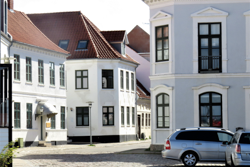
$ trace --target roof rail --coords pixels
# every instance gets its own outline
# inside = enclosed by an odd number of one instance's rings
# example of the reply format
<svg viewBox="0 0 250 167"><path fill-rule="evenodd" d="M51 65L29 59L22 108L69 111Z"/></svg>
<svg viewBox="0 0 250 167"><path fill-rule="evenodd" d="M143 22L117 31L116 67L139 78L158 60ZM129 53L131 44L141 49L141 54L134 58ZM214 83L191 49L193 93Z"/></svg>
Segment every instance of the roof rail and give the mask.
<svg viewBox="0 0 250 167"><path fill-rule="evenodd" d="M225 129L220 128L222 129L214 127L188 127L186 128L180 128L180 130L184 130L193 129L201 130L199 129L219 129L225 131L227 130Z"/></svg>

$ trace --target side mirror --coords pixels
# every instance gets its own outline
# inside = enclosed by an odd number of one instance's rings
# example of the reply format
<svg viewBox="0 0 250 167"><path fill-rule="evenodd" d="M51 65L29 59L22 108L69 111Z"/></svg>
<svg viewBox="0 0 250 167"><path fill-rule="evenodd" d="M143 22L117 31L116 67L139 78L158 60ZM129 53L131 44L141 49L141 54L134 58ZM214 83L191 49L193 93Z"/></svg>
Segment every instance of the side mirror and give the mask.
<svg viewBox="0 0 250 167"><path fill-rule="evenodd" d="M230 143L227 141L223 141L222 144L224 145L228 145Z"/></svg>

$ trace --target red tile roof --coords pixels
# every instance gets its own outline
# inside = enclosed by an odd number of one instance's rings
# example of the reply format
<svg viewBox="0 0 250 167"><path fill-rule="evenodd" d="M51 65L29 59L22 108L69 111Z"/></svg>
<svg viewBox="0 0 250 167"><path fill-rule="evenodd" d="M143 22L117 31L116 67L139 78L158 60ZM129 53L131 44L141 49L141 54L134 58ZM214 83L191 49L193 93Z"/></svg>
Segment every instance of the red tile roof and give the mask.
<svg viewBox="0 0 250 167"><path fill-rule="evenodd" d="M108 42L122 42L124 38L125 34L126 31L124 30L120 30L122 31L101 31L102 34Z"/></svg>
<svg viewBox="0 0 250 167"><path fill-rule="evenodd" d="M60 52L65 54L69 54L70 53L64 50L59 47L43 34L31 21L27 16L25 13L18 11L14 10L16 11L12 12L8 10L8 31L12 36L14 41L16 41L35 46L58 52Z"/></svg>
<svg viewBox="0 0 250 167"><path fill-rule="evenodd" d="M54 42L58 45L60 40L69 40L68 48L66 49L72 54L66 59L82 59L88 58L111 59L121 59L129 61L138 64L140 64L128 56L124 57L116 50L111 46L102 34L100 30L85 16L80 12L62 12L60 13L54 13L32 14L28 14L28 16L36 26ZM76 50L79 40L87 40L88 44L87 49Z"/></svg>
<svg viewBox="0 0 250 167"><path fill-rule="evenodd" d="M137 80L136 79L137 87L137 94L139 97L140 98L150 99L150 94L144 86Z"/></svg>

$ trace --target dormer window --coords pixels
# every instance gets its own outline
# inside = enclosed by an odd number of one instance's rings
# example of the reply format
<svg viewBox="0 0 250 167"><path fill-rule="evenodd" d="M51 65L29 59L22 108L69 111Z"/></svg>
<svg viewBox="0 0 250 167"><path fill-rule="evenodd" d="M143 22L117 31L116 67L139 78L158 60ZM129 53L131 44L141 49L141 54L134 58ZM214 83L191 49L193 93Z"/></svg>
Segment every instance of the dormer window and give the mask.
<svg viewBox="0 0 250 167"><path fill-rule="evenodd" d="M70 40L60 40L59 43L59 47L60 47L65 50L67 50L68 45L69 41Z"/></svg>
<svg viewBox="0 0 250 167"><path fill-rule="evenodd" d="M87 49L87 47L88 41L86 40L80 40L78 43L77 49Z"/></svg>

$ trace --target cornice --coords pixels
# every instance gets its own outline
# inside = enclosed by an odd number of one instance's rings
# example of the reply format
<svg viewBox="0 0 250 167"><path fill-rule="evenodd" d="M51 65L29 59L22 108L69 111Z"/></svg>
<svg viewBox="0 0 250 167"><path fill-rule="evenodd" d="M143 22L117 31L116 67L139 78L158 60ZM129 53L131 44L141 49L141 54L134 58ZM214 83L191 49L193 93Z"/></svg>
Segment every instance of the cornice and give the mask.
<svg viewBox="0 0 250 167"><path fill-rule="evenodd" d="M153 91L159 88L164 88L169 90L173 90L173 87L162 84L163 85L158 85L152 88L149 89L152 91Z"/></svg>
<svg viewBox="0 0 250 167"><path fill-rule="evenodd" d="M13 94L13 96L22 95L27 96L31 96L46 97L61 98L66 98L66 95L51 94L42 93L36 92L20 91L15 91L14 89Z"/></svg>
<svg viewBox="0 0 250 167"><path fill-rule="evenodd" d="M228 86L224 86L219 84L209 83L208 84L204 84L200 86L196 87L192 87L193 90L198 90L205 87L216 87L222 89L227 89L230 87Z"/></svg>
<svg viewBox="0 0 250 167"><path fill-rule="evenodd" d="M15 41L14 41L12 46L10 47L13 48L22 49L28 51L34 52L47 55L60 58L67 59L65 58L71 55L68 54L61 53L59 52L53 51L46 49L38 47L31 45L27 45L29 44L22 43Z"/></svg>

